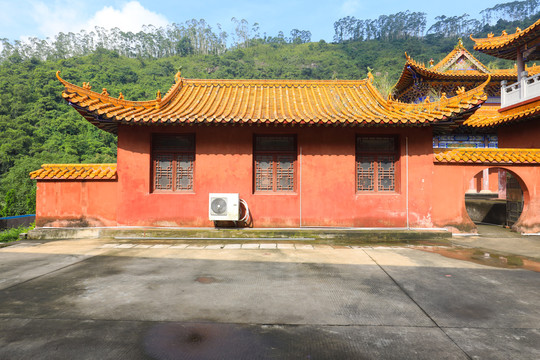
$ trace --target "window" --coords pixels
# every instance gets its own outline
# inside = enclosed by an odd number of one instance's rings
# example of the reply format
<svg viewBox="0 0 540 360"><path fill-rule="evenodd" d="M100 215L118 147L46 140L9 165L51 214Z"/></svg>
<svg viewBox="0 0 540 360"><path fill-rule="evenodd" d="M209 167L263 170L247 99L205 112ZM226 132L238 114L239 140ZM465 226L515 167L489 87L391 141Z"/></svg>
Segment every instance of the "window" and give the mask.
<svg viewBox="0 0 540 360"><path fill-rule="evenodd" d="M293 192L295 180L295 169L297 153L296 148L296 140L295 136L268 136L264 135L258 136L256 135L254 141L254 187L256 192Z"/></svg>
<svg viewBox="0 0 540 360"><path fill-rule="evenodd" d="M193 191L194 164L195 158L195 137L193 134L171 135L166 135L156 134L153 138L152 146L153 178L153 191Z"/></svg>
<svg viewBox="0 0 540 360"><path fill-rule="evenodd" d="M384 192L392 192L396 191L396 160L398 156L397 151L397 141L396 137L374 137L358 136L356 140L356 163L357 185L357 191Z"/></svg>

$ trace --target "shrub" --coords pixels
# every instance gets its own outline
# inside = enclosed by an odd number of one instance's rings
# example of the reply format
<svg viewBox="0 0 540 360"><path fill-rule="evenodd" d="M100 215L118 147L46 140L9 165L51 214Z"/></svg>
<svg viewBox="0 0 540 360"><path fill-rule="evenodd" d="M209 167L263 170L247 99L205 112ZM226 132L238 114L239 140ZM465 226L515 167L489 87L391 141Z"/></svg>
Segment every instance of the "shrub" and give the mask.
<svg viewBox="0 0 540 360"><path fill-rule="evenodd" d="M21 226L17 228L12 228L2 231L0 231L0 243L5 242L10 242L17 241L19 237L19 234L26 232L34 228L36 226L33 224L27 227Z"/></svg>

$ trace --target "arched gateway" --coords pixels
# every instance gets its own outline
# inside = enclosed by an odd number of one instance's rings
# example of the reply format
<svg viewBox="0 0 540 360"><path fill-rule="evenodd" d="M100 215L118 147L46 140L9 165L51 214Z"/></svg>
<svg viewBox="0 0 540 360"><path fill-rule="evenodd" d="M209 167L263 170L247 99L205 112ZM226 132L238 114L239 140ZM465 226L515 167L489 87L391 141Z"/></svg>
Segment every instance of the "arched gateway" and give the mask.
<svg viewBox="0 0 540 360"><path fill-rule="evenodd" d="M523 194L523 208L518 220L512 226L515 230L527 233L540 231L540 204L538 190L540 190L540 150L532 149L436 149L434 156L435 166L435 181L441 190L436 195L434 211L437 215L439 226L454 227L462 231L469 231L474 230L475 226L465 210L464 196L470 188L470 179L483 170L492 168L503 169L513 174Z"/></svg>

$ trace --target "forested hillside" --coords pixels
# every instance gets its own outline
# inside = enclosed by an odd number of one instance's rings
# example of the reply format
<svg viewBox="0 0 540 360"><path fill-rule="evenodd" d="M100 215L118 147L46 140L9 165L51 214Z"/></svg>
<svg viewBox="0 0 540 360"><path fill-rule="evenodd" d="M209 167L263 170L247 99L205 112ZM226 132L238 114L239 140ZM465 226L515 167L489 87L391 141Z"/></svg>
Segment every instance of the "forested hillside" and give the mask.
<svg viewBox="0 0 540 360"><path fill-rule="evenodd" d="M173 83L176 71L181 67L183 78L202 78L359 79L366 77L368 67L372 69L381 92L387 92L397 79L403 68L405 51L418 61L441 60L456 44L459 36L444 34L412 34L405 36L380 36L373 38L339 39L334 43L310 42L310 31L292 30L290 38L282 35L260 38L253 27L239 20L239 29L232 46L226 47L217 34L206 38L179 33L176 38L165 36L160 40L148 35L148 44L141 40L144 34L123 43L106 42L108 34L103 34L101 43L90 46L85 41L77 42L77 34L67 35L64 43L58 37L52 51L45 43L39 53L39 44L31 51L22 44L11 44L5 40L0 65L0 171L0 217L35 212L35 182L29 179L28 173L46 163L87 163L116 162L116 137L92 126L61 98L62 87L54 75L60 69L63 78L75 84L90 83L94 89L106 88L111 95L116 97L121 90L127 100L146 100L155 98L156 91L166 92ZM539 14L514 21L499 21L493 25L486 24L474 35L481 37L492 31L498 34L505 29L510 31L517 26L524 28L538 19ZM493 67L512 67L510 63L475 54L487 65ZM464 37L465 46L472 51L472 42Z"/></svg>

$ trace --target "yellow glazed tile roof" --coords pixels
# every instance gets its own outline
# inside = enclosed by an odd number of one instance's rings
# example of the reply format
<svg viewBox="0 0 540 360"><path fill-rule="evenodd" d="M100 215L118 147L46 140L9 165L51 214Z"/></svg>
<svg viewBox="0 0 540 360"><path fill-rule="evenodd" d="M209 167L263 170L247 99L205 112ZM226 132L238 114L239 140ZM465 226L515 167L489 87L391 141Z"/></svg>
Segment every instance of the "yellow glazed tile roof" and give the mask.
<svg viewBox="0 0 540 360"><path fill-rule="evenodd" d="M488 106L484 105L468 118L463 124L467 126L481 128L502 125L519 121L536 119L540 117L540 100L520 106L514 107L507 109L500 109L494 106Z"/></svg>
<svg viewBox="0 0 540 360"><path fill-rule="evenodd" d="M434 149L434 163L470 163L493 164L536 164L540 163L540 149L517 149L513 148L491 149L467 148L462 148L458 149Z"/></svg>
<svg viewBox="0 0 540 360"><path fill-rule="evenodd" d="M393 88L396 94L400 94L413 85L415 80L415 75L430 81L445 82L476 83L485 81L491 75L491 82L499 87L501 81L506 80L510 82L517 82L517 68L515 67L508 69L488 69L473 57L485 70L453 70L444 68L453 58L460 57L462 52L469 54L467 50L457 47L451 53L436 65L429 67L416 61L406 53L406 62L400 77ZM531 66L526 65L526 69L531 76L540 72L540 66L535 64Z"/></svg>
<svg viewBox="0 0 540 360"><path fill-rule="evenodd" d="M117 178L117 164L43 164L40 169L32 172L30 174L31 179L44 180L113 180Z"/></svg>
<svg viewBox="0 0 540 360"><path fill-rule="evenodd" d="M505 30L501 36L494 36L491 34L486 38L474 39L471 34L470 38L475 42L474 49L481 52L497 57L512 60L516 60L517 56L516 52L518 48L539 37L540 37L540 19L524 30L517 28L515 33L511 34L507 34Z"/></svg>
<svg viewBox="0 0 540 360"><path fill-rule="evenodd" d="M184 79L177 74L174 84L163 98L159 93L155 100L147 101L130 101L110 96L105 90L100 94L91 90L87 83L80 87L63 80L57 72L57 77L65 87L62 96L89 121L98 127L111 132L115 132L118 124L140 124L144 125L167 124L278 124L301 125L351 125L374 126L426 125L440 121L448 121L472 109L486 100L487 96L484 91L489 80L476 88L456 96L431 103L410 104L384 99L369 80L328 81L258 80L204 80Z"/></svg>
<svg viewBox="0 0 540 360"><path fill-rule="evenodd" d="M432 67L432 70L437 71L449 71L448 69L455 61L464 56L480 70L479 72L485 73L489 72L488 68L475 57L465 48L461 39L459 39L458 43L450 53L444 58Z"/></svg>

